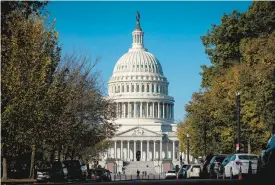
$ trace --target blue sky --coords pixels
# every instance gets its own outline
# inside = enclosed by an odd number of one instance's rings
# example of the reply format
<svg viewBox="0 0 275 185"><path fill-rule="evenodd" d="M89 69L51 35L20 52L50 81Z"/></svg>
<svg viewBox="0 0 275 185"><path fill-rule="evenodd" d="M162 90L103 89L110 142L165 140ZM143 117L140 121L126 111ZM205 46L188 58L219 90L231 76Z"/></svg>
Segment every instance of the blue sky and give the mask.
<svg viewBox="0 0 275 185"><path fill-rule="evenodd" d="M145 33L144 40L145 47L157 57L161 64L165 75L168 79L169 83L169 94L175 98L175 121L183 120L185 113L184 107L191 98L193 92L198 91L201 83L200 68L201 65L210 65L209 59L205 53L200 37L205 35L211 24L219 24L223 13L230 13L234 9L242 12L247 11L252 2L241 2L237 1L227 2L128 2L56 2L50 2L46 9L50 14L50 19L56 18L56 29L59 33L59 40L63 47L63 54L76 51L89 56L93 59L100 57L100 62L95 69L100 71L105 82L106 91L108 81L112 74L113 68L118 59L130 49L132 39L131 34L135 26L135 19L136 11L139 11L141 16L141 27Z"/></svg>

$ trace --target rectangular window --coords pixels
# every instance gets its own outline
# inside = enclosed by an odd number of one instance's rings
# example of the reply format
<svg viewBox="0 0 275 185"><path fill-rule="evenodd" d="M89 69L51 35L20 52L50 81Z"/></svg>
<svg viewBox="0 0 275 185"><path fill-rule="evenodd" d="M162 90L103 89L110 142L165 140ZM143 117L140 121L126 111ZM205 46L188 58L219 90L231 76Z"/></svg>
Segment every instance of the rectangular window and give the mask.
<svg viewBox="0 0 275 185"><path fill-rule="evenodd" d="M134 92L134 85L132 85L132 91L130 92Z"/></svg>
<svg viewBox="0 0 275 185"><path fill-rule="evenodd" d="M144 85L142 85L142 92L144 92Z"/></svg>
<svg viewBox="0 0 275 185"><path fill-rule="evenodd" d="M149 88L150 88L148 83L147 86L147 92L149 92Z"/></svg>
<svg viewBox="0 0 275 185"><path fill-rule="evenodd" d="M129 85L127 85L127 92L129 92Z"/></svg>
<svg viewBox="0 0 275 185"><path fill-rule="evenodd" d="M152 84L152 93L154 93L154 84Z"/></svg>
<svg viewBox="0 0 275 185"><path fill-rule="evenodd" d="M139 85L137 85L136 89L137 87L136 92L139 92Z"/></svg>

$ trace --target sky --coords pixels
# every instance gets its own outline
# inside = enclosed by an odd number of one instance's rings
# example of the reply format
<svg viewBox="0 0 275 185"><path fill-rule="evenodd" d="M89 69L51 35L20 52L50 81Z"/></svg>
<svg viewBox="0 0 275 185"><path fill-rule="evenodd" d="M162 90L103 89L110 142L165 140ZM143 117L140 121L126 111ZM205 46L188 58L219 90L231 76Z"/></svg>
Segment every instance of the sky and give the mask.
<svg viewBox="0 0 275 185"><path fill-rule="evenodd" d="M161 63L163 71L169 82L169 95L174 97L175 101L175 113L174 117L176 122L184 119L185 113L184 107L190 100L193 93L199 91L202 79L199 73L201 72L201 65L211 65L208 57L204 51L205 49L201 41L200 37L207 34L207 30L211 29L211 24L220 24L221 17L225 13L230 13L234 10L241 12L247 11L252 2L248 1L242 2L238 1L226 2L219 2L215 1L209 2L151 2L101 2L97 1L69 2L54 1L49 3L46 9L50 15L49 20L56 20L56 29L59 33L59 41L62 46L62 55L68 54L74 52L89 56L93 62L96 58L100 58L100 63L96 66L96 70L100 72L105 83L106 92L107 94L107 85L117 61L131 47L132 41L132 31L134 30L136 22L136 12L139 11L141 26L144 32L144 45Z"/></svg>

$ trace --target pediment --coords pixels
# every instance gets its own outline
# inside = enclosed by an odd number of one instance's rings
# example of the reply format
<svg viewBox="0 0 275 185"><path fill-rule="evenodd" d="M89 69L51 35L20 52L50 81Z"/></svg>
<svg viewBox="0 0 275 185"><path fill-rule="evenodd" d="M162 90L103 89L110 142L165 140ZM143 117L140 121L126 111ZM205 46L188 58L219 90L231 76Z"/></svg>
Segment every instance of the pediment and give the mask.
<svg viewBox="0 0 275 185"><path fill-rule="evenodd" d="M130 129L129 129L125 131L119 133L115 136L160 136L163 135L158 133L145 128L139 127L135 127Z"/></svg>

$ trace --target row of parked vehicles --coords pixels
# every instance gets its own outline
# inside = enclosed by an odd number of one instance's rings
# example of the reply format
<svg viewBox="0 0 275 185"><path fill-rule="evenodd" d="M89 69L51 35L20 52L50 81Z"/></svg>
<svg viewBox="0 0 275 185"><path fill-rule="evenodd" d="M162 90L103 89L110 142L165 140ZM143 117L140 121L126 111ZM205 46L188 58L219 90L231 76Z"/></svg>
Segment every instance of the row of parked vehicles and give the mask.
<svg viewBox="0 0 275 185"><path fill-rule="evenodd" d="M38 182L43 182L54 181L52 182L61 181L72 181L76 180L81 181L85 181L88 179L94 181L111 181L111 175L110 171L103 168L99 168L93 169L88 170L86 165L80 162L82 161L78 160L66 160L64 161L55 161L46 167L41 169L37 169L36 172L36 178Z"/></svg>
<svg viewBox="0 0 275 185"><path fill-rule="evenodd" d="M64 161L54 161L49 165L45 166L44 168L38 169L36 171L36 177L37 181L57 181L72 180L76 180L85 181L87 177L88 174L86 165L81 163L81 161L77 160L66 160Z"/></svg>
<svg viewBox="0 0 275 185"><path fill-rule="evenodd" d="M261 175L273 178L275 171L275 133L269 140L266 145L262 146L262 151L260 155L250 154L245 153L227 154L221 154L215 155L211 154L206 156L204 161L200 164L183 164L178 172L174 171L170 171L166 174L166 178L175 178L179 179L188 178L223 178L223 179L227 178L234 179L240 175L245 176L249 174L254 175Z"/></svg>

